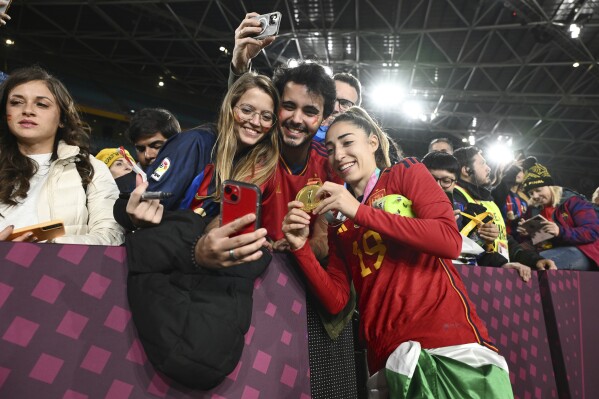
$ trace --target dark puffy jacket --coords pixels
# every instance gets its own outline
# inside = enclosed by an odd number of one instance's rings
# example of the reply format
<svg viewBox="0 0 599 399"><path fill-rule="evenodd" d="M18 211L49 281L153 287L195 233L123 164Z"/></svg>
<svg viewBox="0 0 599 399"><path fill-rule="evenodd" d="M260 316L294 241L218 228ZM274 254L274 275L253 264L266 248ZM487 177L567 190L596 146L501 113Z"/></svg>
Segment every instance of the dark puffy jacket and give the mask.
<svg viewBox="0 0 599 399"><path fill-rule="evenodd" d="M240 358L244 345L244 336L250 325L252 310L252 299L254 280L264 271L271 259L268 251L257 261L237 266L215 270L199 268L194 265L192 259L192 249L197 238L204 231L206 220L190 211L166 212L161 224L155 227L141 229L127 236L126 241L129 271L128 282L128 297L133 319L141 342L149 359L155 368L174 380L188 387L206 390L213 388L234 370Z"/></svg>

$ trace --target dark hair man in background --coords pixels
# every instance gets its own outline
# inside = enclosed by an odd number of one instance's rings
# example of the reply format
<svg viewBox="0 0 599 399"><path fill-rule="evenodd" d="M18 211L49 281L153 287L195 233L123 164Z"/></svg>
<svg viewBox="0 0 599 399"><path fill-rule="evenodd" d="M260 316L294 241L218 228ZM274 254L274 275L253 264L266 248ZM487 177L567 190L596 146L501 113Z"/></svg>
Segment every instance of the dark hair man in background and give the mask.
<svg viewBox="0 0 599 399"><path fill-rule="evenodd" d="M533 267L540 270L557 268L554 262L541 257L533 251L526 250L519 245L516 240L506 233L506 225L500 210L493 200L490 189L490 169L485 160L480 149L474 146L457 149L454 153L460 167L460 172L454 192L454 201L461 204L465 213L473 214L469 210L469 204L475 204L471 207L482 207L493 215L493 221L484 224L478 228L478 235L487 242L487 251L478 258L478 264L484 266L503 266L507 264L517 264L519 269L521 264ZM461 232L470 220L463 216L462 223L457 224Z"/></svg>
<svg viewBox="0 0 599 399"><path fill-rule="evenodd" d="M336 98L334 110L328 118L324 120L314 138L315 141L324 142L328 127L337 116L355 105L360 106L362 98L362 87L360 82L356 77L349 73L344 72L342 73L338 73L333 76L336 88Z"/></svg>
<svg viewBox="0 0 599 399"><path fill-rule="evenodd" d="M139 111L131 118L129 127L127 133L129 140L133 143L137 153L137 158L141 166L145 169L155 160L160 149L168 139L181 131L180 125L178 121L172 113L165 109L157 108L146 108Z"/></svg>

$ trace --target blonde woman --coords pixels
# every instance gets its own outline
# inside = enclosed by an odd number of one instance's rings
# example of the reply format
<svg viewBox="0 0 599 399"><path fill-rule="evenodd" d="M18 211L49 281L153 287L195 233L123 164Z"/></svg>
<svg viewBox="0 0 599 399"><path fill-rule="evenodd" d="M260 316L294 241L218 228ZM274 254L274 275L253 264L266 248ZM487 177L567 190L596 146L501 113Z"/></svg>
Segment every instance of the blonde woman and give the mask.
<svg viewBox="0 0 599 399"><path fill-rule="evenodd" d="M553 260L559 269L590 271L598 271L599 261L599 219L593 205L580 195L568 189L555 185L552 177L543 165L536 163L526 171L522 188L539 207L530 207L526 217L530 217L537 213L543 216L547 220L542 223L544 232L550 234L552 238L538 245L541 250L540 255L547 259ZM518 227L518 231L521 235L528 236L527 231L522 227Z"/></svg>
<svg viewBox="0 0 599 399"><path fill-rule="evenodd" d="M276 111L279 106L279 96L269 77L248 72L238 80L227 92L220 109L217 125L205 125L176 135L169 139L161 149L156 160L147 171L148 182L133 192L126 209L130 218L118 217L119 222L130 229L160 222L163 210L187 209L191 208L201 215L212 217L218 214L219 208L218 188L224 180L231 179L251 182L265 189L265 184L274 173L279 154L279 144L276 126ZM140 201L136 193L143 189L173 193L172 197L162 201ZM116 215L120 214L117 208Z"/></svg>

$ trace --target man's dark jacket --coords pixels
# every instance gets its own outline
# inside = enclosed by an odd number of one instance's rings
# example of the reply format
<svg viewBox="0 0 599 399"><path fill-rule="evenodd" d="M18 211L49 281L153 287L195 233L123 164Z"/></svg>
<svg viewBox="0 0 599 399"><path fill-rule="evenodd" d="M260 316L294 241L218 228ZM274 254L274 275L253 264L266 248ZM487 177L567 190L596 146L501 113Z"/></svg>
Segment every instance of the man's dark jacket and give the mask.
<svg viewBox="0 0 599 399"><path fill-rule="evenodd" d="M240 358L244 345L244 336L250 325L252 310L252 299L254 280L264 271L271 259L269 252L265 250L260 260L236 266L214 270L197 267L192 260L192 253L195 242L205 229L206 220L190 211L165 212L163 220L158 226L140 229L128 235L126 241L129 272L128 281L128 297L133 319L141 342L149 359L155 368L174 380L188 387L206 390L213 388L234 370Z"/></svg>
<svg viewBox="0 0 599 399"><path fill-rule="evenodd" d="M507 235L508 245L508 250L511 262L518 262L536 269L536 263L543 258L535 252L524 248L510 235ZM484 187L470 183L460 179L458 185L468 191L472 198L479 201L493 201L491 191ZM509 262L506 258L497 252L483 252L477 259L478 265L487 266L500 267ZM458 202L464 206L469 202L458 190L454 190L453 195L454 201ZM458 225L458 229L462 229L464 225Z"/></svg>

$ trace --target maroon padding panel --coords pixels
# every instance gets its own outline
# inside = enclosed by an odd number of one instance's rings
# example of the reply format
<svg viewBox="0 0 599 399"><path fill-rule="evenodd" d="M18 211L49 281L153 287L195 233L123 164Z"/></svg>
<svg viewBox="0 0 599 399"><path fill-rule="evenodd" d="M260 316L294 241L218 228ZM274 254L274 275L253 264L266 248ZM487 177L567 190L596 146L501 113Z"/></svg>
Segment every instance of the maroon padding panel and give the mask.
<svg viewBox="0 0 599 399"><path fill-rule="evenodd" d="M599 299L599 273L588 272L560 271L547 273L546 277L549 284L549 300L553 309L557 326L557 341L556 345L560 347L563 359L566 385L563 390L563 397L578 398L594 398L599 397L599 319L597 310Z"/></svg>
<svg viewBox="0 0 599 399"><path fill-rule="evenodd" d="M538 398L558 398L553 369L537 275L534 271L529 283L524 283L515 270L496 268L459 265L458 269L479 315L484 321L495 344L508 363L515 398L525 399Z"/></svg>
<svg viewBox="0 0 599 399"><path fill-rule="evenodd" d="M121 247L12 243L0 242L0 398L61 398L66 399L189 398L231 399L244 398L309 398L310 393L305 298L302 284L284 263L284 257L275 256L268 269L255 285L252 324L246 336L246 345L238 368L217 388L209 392L193 392L168 381L156 373L148 362L137 338L126 299L126 277L125 250Z"/></svg>

